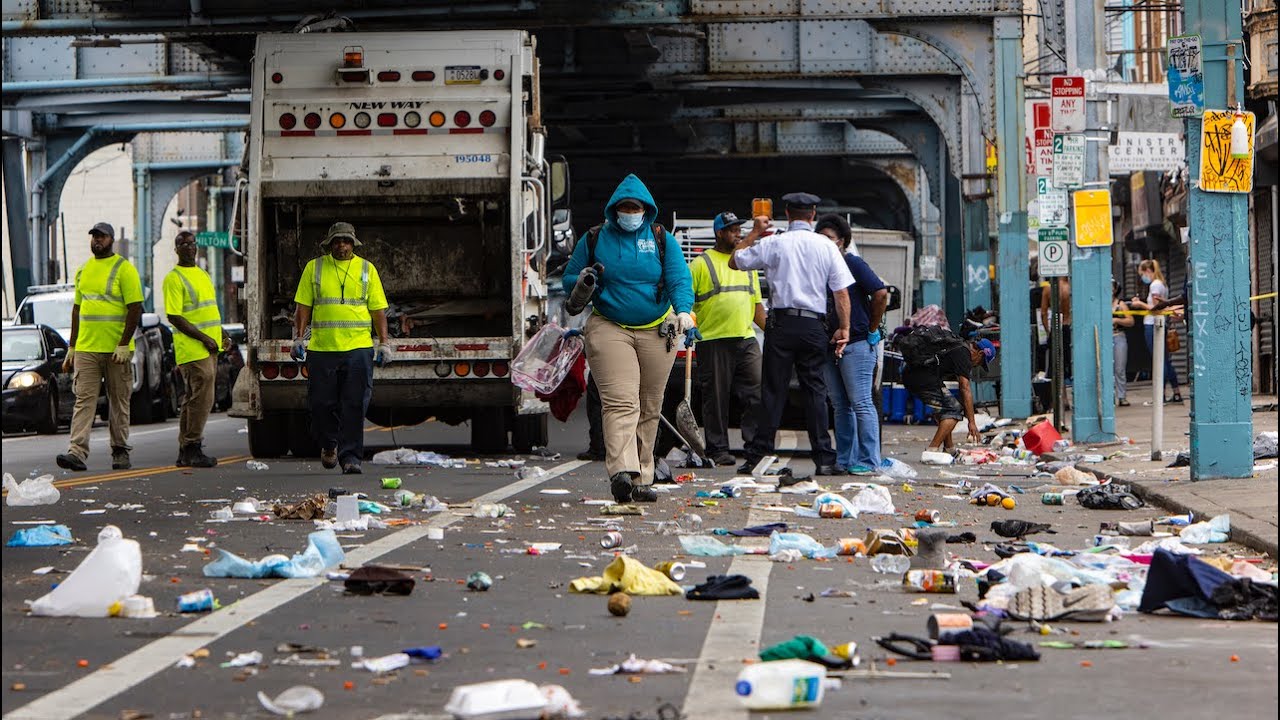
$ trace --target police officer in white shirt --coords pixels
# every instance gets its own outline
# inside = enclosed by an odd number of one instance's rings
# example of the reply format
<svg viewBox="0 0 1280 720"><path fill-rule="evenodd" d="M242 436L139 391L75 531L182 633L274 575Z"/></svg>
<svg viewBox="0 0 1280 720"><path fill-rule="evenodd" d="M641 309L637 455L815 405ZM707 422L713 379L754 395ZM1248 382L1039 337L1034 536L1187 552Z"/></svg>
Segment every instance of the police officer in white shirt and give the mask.
<svg viewBox="0 0 1280 720"><path fill-rule="evenodd" d="M738 471L750 472L762 457L774 454L776 435L786 403L791 372L793 365L805 400L805 414L813 461L818 475L839 474L828 428L827 397L824 370L828 352L840 356L849 337L850 307L847 288L855 281L834 243L812 230L819 198L809 193L793 193L783 196L788 220L787 231L772 236L771 219L765 216L755 217L752 230L736 247L729 264L732 269L764 270L770 287L770 303L763 354L762 397L756 435L745 449L746 461ZM828 339L825 328L828 289L833 293L838 319L835 332Z"/></svg>

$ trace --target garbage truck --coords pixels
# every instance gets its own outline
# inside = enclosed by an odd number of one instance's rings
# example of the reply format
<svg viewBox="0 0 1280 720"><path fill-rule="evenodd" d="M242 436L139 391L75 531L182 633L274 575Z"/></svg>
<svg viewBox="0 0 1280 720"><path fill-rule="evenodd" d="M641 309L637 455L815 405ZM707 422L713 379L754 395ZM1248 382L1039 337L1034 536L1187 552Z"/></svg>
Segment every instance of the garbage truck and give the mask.
<svg viewBox="0 0 1280 720"><path fill-rule="evenodd" d="M414 425L430 419L455 424L470 422L472 448L477 452L528 451L547 442L547 404L511 383L511 365L525 342L546 322L546 267L557 197L567 202L567 168L553 168L545 153L535 41L526 31L468 31L259 34L253 62L250 134L233 214L233 235L244 237L247 365L237 378L230 415L248 418L248 446L253 457L319 455L309 427L306 366L290 359L295 292L307 261L321 254L320 242L332 222L351 222L362 244L356 251L378 269L387 297L394 363L375 370L368 420L382 426Z"/></svg>

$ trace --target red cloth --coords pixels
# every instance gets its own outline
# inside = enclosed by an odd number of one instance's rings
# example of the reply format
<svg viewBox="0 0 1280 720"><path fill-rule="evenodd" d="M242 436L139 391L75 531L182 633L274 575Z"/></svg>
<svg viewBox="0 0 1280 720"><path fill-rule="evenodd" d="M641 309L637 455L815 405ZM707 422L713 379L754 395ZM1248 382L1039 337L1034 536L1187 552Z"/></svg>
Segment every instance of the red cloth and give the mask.
<svg viewBox="0 0 1280 720"><path fill-rule="evenodd" d="M585 353L579 354L574 364L561 383L551 394L536 393L537 397L549 403L552 415L561 422L566 422L573 412L586 389L585 371L586 363Z"/></svg>

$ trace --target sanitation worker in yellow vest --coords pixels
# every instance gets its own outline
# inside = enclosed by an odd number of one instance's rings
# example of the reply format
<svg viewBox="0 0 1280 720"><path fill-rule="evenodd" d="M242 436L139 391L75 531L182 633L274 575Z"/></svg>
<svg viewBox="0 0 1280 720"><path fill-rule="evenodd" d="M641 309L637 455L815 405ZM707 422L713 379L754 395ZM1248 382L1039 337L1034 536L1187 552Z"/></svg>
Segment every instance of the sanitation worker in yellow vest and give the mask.
<svg viewBox="0 0 1280 720"><path fill-rule="evenodd" d="M168 320L175 329L174 344L176 360L186 388L186 396L181 409L178 434L179 452L175 466L206 468L217 466L217 459L203 453L204 430L214 401L218 352L227 345L221 326L221 318L211 277L196 264L197 244L193 232L185 230L178 233L174 242L179 264L166 275L163 284L163 297Z"/></svg>
<svg viewBox="0 0 1280 720"><path fill-rule="evenodd" d="M132 358L134 347L133 336L141 318L143 295L139 274L133 264L114 253L114 227L101 221L90 230L92 258L76 272L75 294L71 320L70 348L64 363L64 371L74 370L75 403L68 451L56 457L57 466L75 471L84 471L89 453L89 440L100 388L104 379L109 409L109 430L113 470L131 468L128 440L133 373Z"/></svg>
<svg viewBox="0 0 1280 720"><path fill-rule="evenodd" d="M313 434L321 449L322 466L332 469L341 463L343 474L360 474L364 451L363 426L371 396L374 362L383 367L392 360L385 309L389 307L376 268L367 260L354 254L354 248L361 245L351 224L337 221L330 227L320 247L328 253L309 261L304 270L294 299L296 303L294 344L291 356L298 361L306 361L309 381L308 392ZM371 329L378 333L378 345L373 346ZM310 325L310 342L305 338Z"/></svg>

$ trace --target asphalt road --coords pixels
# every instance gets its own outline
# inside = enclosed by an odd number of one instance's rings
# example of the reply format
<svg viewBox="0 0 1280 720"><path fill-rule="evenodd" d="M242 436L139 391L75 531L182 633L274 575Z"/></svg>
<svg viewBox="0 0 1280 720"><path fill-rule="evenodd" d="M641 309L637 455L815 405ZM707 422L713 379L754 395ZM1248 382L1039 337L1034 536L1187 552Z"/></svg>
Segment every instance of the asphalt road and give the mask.
<svg viewBox="0 0 1280 720"><path fill-rule="evenodd" d="M132 438L136 471L111 473L104 428L96 428L89 473L73 475L53 465L67 437L5 437L2 468L20 478L51 471L63 487L57 506L3 508L5 538L30 520L51 519L69 525L78 541L73 547L3 549L3 708L6 718L267 718L255 696L306 683L325 693L320 718L436 718L457 684L516 677L565 686L593 718L657 717L658 705L672 702L694 720L769 717L738 710L732 680L759 648L805 633L835 644L858 641L865 669L951 672L950 679L847 679L808 718L1205 718L1226 709L1241 717L1272 716L1277 703L1277 625L1129 615L1114 623L1059 624L1068 640L1119 639L1149 647L1119 650L1044 650L1041 661L1000 664L898 662L892 668L871 638L895 631L924 637L932 605L976 599L976 589L966 583L958 596L908 594L862 559L776 564L761 556L706 559L707 569L690 569L685 585L731 568L749 576L762 591L762 601L694 602L678 597L636 597L628 618L610 617L604 597L569 593L572 578L599 574L613 556L599 547L599 507L581 500L608 498L603 465L572 460L585 445L586 427L581 413L568 425L553 424L550 447L561 459L530 458L550 476L521 482L509 468L367 467L363 477L343 477L312 462L274 460L267 471L247 470L243 422L220 414L212 417L205 450L226 459L216 470L174 469L176 422L136 428ZM312 524L298 520L209 522L209 511L240 498L296 500L340 486L389 503L381 476L401 476L405 488L435 495L446 503L504 502L516 511L506 519L476 519L464 507L444 513L394 512L415 524L363 533L339 533L351 567L372 561L415 568L416 588L409 597L345 596L340 581L204 579L205 553L181 551L186 543L227 549L250 559L302 551ZM759 495L693 508L695 491L717 487L713 482L672 486L643 518L623 518L624 545L646 565L674 558L680 553L676 537L656 534L654 523L698 512L708 529L782 520L828 544L875 527L907 527L916 509L933 508L979 536L979 544L947 546L963 557L992 562L990 520L1013 517L1054 523L1060 548L1083 548L1104 520L1154 518L1156 508L1125 513L1045 506L1026 494L1013 512L945 500L935 470L913 481L913 491L890 485L899 516L808 520L758 508L805 501L797 496ZM24 602L38 597L80 562L108 522L142 544L145 576L140 592L153 598L162 615L153 619L28 618ZM403 444L466 458L467 430L430 423L393 432L369 430L369 451ZM380 676L351 667L353 645L371 658L426 644L443 646L445 658ZM687 661L687 674L595 677L588 670L612 665L630 655ZM887 428L886 450L912 462L924 445L928 428ZM175 613L178 594L212 588L224 609L201 616ZM294 654L277 650L285 642L329 649L336 666L277 664ZM257 650L266 658L256 669L221 668L232 655ZM479 569L496 580L488 593L469 592L462 582ZM527 542L562 542L557 551L530 556ZM185 653L209 651L190 668L174 667ZM826 587L852 591L854 597L820 597ZM1222 545L1209 553L1249 554L1241 547ZM444 541L426 539L428 527L444 527ZM1026 482L1015 468L997 484ZM813 465L798 456L791 464L799 475ZM1021 629L1015 637L1035 643L1045 638ZM732 468L697 475L728 480ZM516 640L537 641L522 650Z"/></svg>

